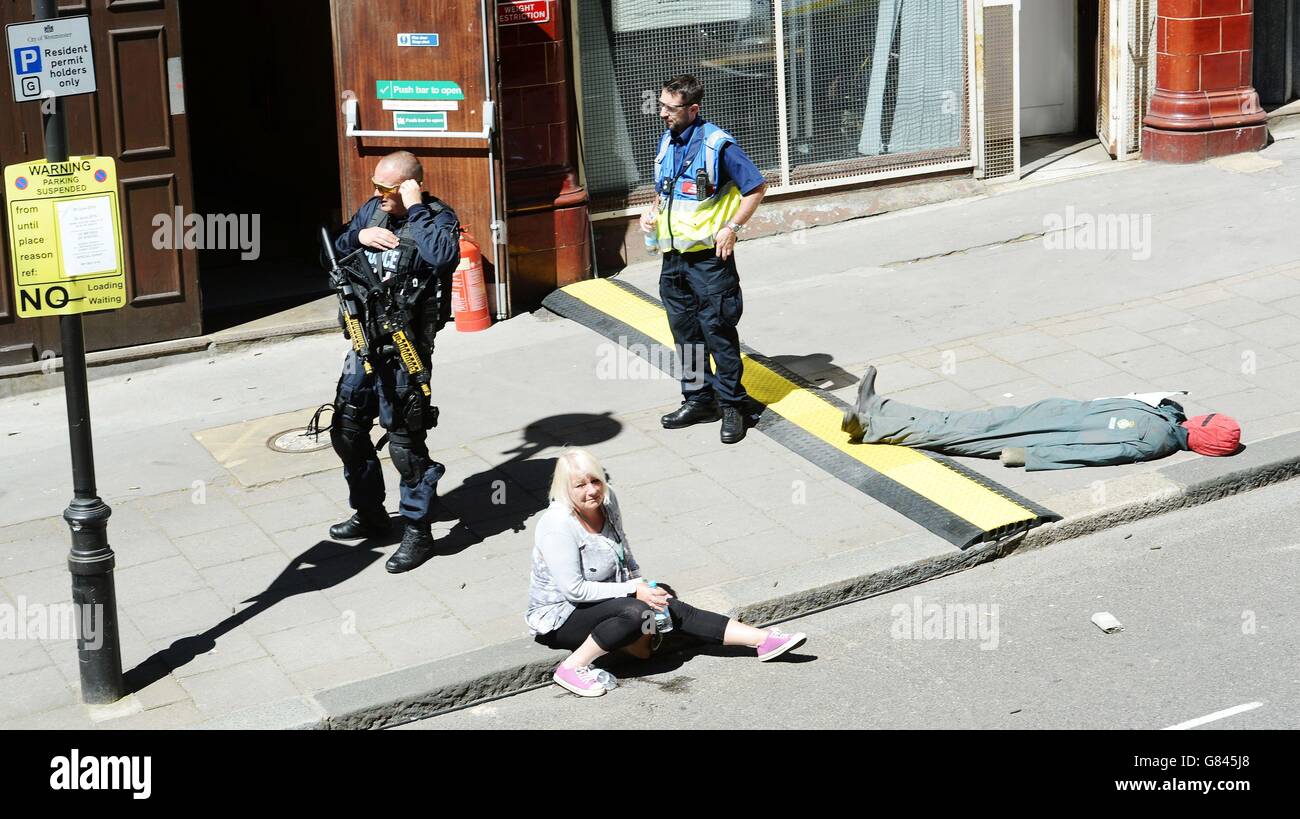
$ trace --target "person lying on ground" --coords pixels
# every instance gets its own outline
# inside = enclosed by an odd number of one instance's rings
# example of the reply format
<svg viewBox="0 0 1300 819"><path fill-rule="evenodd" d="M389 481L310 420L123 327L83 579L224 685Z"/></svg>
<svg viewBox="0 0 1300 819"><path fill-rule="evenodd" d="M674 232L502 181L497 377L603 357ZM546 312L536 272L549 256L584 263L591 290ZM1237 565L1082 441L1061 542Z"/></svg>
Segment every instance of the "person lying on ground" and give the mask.
<svg viewBox="0 0 1300 819"><path fill-rule="evenodd" d="M675 596L670 586L653 586L644 578L628 544L617 499L605 480L606 473L594 456L583 449L569 449L558 457L550 492L550 504L537 527L530 580L529 602L525 618L536 641L548 647L573 652L555 669L553 680L567 690L584 697L602 696L606 690L592 664L598 657L620 649L641 659L649 658L657 613L666 611L673 630L715 645L755 647L759 660L771 660L805 643L806 635L758 629L716 613L694 608Z"/></svg>
<svg viewBox="0 0 1300 819"><path fill-rule="evenodd" d="M958 456L999 458L1006 467L1022 466L1031 471L1123 464L1159 459L1184 449L1211 456L1230 456L1240 449L1241 428L1233 418L1217 413L1187 418L1181 406L1169 398L1179 393L1157 393L1082 401L1059 398L1046 399L1024 407L1004 406L983 410L949 412L918 407L878 396L873 388L877 370L869 365L860 384L856 404L844 412L842 428L854 443L899 445Z"/></svg>

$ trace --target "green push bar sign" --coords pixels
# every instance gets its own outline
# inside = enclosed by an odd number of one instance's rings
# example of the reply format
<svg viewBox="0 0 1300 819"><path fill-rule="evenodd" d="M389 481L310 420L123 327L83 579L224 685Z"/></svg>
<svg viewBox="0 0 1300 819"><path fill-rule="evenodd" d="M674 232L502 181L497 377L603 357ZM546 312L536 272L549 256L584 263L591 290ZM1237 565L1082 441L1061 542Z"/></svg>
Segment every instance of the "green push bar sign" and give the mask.
<svg viewBox="0 0 1300 819"><path fill-rule="evenodd" d="M421 112L405 112L399 111L394 113L394 130L401 131L444 131L448 130L447 112L443 111Z"/></svg>
<svg viewBox="0 0 1300 819"><path fill-rule="evenodd" d="M461 88L455 81L421 81L381 80L376 82L376 95L379 100L423 101L428 100L464 100L464 94Z"/></svg>

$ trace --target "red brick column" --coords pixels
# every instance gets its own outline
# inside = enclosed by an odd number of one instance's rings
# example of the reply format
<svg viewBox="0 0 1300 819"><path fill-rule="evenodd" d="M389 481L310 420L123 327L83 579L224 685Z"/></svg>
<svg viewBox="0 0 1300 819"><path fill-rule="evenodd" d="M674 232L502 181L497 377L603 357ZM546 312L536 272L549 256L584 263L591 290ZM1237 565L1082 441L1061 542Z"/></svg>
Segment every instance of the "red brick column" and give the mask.
<svg viewBox="0 0 1300 819"><path fill-rule="evenodd" d="M1266 117L1252 84L1253 28L1253 0L1160 0L1156 32L1156 87L1145 122L1143 158L1169 162L1195 162L1218 156L1261 149L1267 142Z"/></svg>
<svg viewBox="0 0 1300 819"><path fill-rule="evenodd" d="M506 183L512 307L516 311L535 307L551 290L590 276L588 196L578 183L576 146L577 118L571 74L567 0L496 0L501 64L502 139L505 149ZM519 23L524 12L540 22Z"/></svg>

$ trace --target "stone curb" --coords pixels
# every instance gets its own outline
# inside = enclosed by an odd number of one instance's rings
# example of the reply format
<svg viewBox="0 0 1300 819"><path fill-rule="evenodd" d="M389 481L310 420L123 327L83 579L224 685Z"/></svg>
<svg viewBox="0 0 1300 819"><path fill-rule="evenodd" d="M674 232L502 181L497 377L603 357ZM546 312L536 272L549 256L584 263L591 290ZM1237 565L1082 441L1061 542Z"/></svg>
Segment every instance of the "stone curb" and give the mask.
<svg viewBox="0 0 1300 819"><path fill-rule="evenodd" d="M1098 510L1079 513L1003 542L984 544L839 580L815 584L766 599L732 606L727 613L758 625L768 625L916 585L998 559L1180 509L1195 506L1300 476L1300 431L1254 443L1232 459L1198 458L1160 469L1158 486L1144 495ZM392 727L548 685L558 655L527 639L520 639L363 680L271 706L257 706L199 727L228 728L252 725L269 728L342 730ZM709 596L709 588L694 597Z"/></svg>

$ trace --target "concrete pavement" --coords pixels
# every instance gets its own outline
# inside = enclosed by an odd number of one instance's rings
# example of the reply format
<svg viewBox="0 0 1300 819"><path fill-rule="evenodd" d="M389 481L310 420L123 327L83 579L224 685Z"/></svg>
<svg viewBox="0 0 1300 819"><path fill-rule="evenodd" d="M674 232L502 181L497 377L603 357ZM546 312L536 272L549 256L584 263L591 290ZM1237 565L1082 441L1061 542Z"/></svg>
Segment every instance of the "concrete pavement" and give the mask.
<svg viewBox="0 0 1300 819"><path fill-rule="evenodd" d="M273 454L264 443L330 400L346 342L333 334L274 340L92 382L100 492L115 510L108 529L118 555L124 662L139 690L116 710L91 712L78 704L75 649L70 639L0 640L0 726L379 726L536 685L557 657L528 641L522 619L532 535L555 454L567 443L588 446L605 461L626 513L629 535L643 565L701 605L765 621L912 584L1020 549L1291 476L1300 460L1300 253L1291 234L1300 211L1300 142L1287 139L1244 161L1187 167L1145 165L1047 185L1019 184L992 196L744 243L745 343L848 399L864 364L880 365L879 390L909 402L959 409L1060 395L1087 398L1160 388L1189 389L1188 412L1223 411L1243 420L1247 452L1227 460L1184 453L1154 464L1030 474L978 460L967 465L1066 516L1020 543L962 553L757 433L737 447L721 447L715 426L667 433L656 418L676 404L676 385L589 331L543 314L521 317L475 335L443 334L434 362L443 422L430 438L435 457L447 464L443 554L408 575L388 576L381 565L393 544L334 545L325 536L326 525L347 515L344 484L331 452ZM71 495L60 376L50 375L50 389L0 399L0 601L15 611L67 600L67 531L59 515ZM1063 223L1082 226L1086 216L1138 225L1124 242L1066 250ZM654 268L640 263L623 277L654 293Z"/></svg>
<svg viewBox="0 0 1300 819"><path fill-rule="evenodd" d="M783 624L811 635L807 644L781 660L758 664L750 650L704 649L624 667L617 689L596 700L583 700L553 686L410 724L406 729L594 729L633 725L662 729L884 728L891 729L1164 729L1240 706L1255 707L1205 724L1196 730L1293 729L1300 725L1300 677L1293 659L1300 650L1300 617L1291 604L1300 542L1300 484L1290 482L1165 517L1139 522ZM1106 634L1090 621L1101 610L1120 620L1124 631Z"/></svg>

